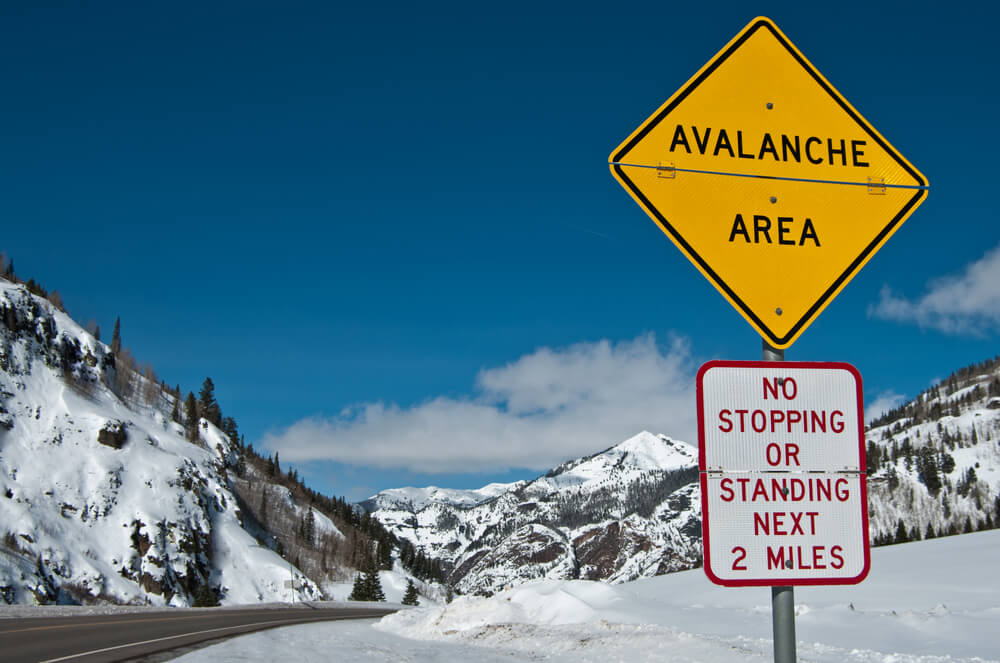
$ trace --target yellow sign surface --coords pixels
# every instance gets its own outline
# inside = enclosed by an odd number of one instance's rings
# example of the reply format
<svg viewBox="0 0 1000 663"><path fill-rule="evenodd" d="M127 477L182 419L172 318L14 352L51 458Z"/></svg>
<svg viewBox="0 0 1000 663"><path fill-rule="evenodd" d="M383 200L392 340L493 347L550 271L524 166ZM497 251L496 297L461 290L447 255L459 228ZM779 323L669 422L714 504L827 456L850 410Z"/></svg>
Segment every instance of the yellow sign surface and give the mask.
<svg viewBox="0 0 1000 663"><path fill-rule="evenodd" d="M773 347L788 348L927 196L927 180L847 102L769 19L760 17L750 23L610 155L611 173L677 246Z"/></svg>

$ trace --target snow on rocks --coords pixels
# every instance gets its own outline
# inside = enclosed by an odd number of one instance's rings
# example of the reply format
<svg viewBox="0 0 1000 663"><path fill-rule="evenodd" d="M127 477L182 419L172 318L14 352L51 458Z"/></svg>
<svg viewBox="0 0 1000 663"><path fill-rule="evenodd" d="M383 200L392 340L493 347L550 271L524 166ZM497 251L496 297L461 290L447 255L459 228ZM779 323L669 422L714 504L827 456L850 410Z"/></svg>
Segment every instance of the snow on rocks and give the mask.
<svg viewBox="0 0 1000 663"><path fill-rule="evenodd" d="M188 605L204 585L220 589L223 603L252 602L288 598L284 583L294 573L278 555L258 544L241 526L237 500L228 488L225 467L232 452L229 439L209 421L200 421L198 445L185 440L182 428L152 407L126 406L109 386L115 375L111 351L65 315L19 286L0 280L0 307L4 319L0 331L0 409L7 417L0 433L0 600L9 603L108 602ZM168 396L143 377L136 374L135 391ZM319 598L318 589L309 582L301 583L303 598Z"/></svg>

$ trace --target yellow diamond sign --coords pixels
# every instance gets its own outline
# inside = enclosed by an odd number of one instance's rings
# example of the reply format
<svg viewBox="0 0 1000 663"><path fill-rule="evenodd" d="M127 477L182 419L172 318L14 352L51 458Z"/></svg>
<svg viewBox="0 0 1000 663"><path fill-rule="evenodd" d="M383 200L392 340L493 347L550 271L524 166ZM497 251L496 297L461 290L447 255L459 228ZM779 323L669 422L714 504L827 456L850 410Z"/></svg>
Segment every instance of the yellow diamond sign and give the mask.
<svg viewBox="0 0 1000 663"><path fill-rule="evenodd" d="M859 114L770 20L761 16L750 23L618 147L610 156L611 173L677 246L772 346L788 348L927 196L927 180Z"/></svg>

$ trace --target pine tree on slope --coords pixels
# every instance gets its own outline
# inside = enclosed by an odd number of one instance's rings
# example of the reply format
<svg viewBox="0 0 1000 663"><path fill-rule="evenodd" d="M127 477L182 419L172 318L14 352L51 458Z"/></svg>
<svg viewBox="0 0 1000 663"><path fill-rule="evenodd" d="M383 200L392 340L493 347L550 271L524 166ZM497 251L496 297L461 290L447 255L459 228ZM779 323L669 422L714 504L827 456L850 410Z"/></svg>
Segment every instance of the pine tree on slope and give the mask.
<svg viewBox="0 0 1000 663"><path fill-rule="evenodd" d="M120 323L120 317L116 317L115 325L113 330L112 339L110 347L112 354L116 355L120 352L121 348Z"/></svg>
<svg viewBox="0 0 1000 663"><path fill-rule="evenodd" d="M415 606L419 605L418 592L411 578L408 582L406 591L402 600L402 604Z"/></svg>
<svg viewBox="0 0 1000 663"><path fill-rule="evenodd" d="M221 409L218 404L214 395L214 384L210 377L206 377L199 394L198 403L198 408L200 415L218 427L221 427Z"/></svg>
<svg viewBox="0 0 1000 663"><path fill-rule="evenodd" d="M191 441L197 440L199 435L198 430L199 419L196 404L193 393L189 392L185 401L185 430L187 438Z"/></svg>
<svg viewBox="0 0 1000 663"><path fill-rule="evenodd" d="M351 594L349 595L348 600L353 601L365 601L370 600L366 593L366 588L364 580L360 573L356 576Z"/></svg>
<svg viewBox="0 0 1000 663"><path fill-rule="evenodd" d="M350 596L348 600L355 600L381 602L386 600L380 581L377 567L373 560L367 559L364 564L363 573L358 576L356 580Z"/></svg>
<svg viewBox="0 0 1000 663"><path fill-rule="evenodd" d="M381 585L378 570L372 563L365 577L365 583L371 598L368 600L379 602L384 602L386 598Z"/></svg>

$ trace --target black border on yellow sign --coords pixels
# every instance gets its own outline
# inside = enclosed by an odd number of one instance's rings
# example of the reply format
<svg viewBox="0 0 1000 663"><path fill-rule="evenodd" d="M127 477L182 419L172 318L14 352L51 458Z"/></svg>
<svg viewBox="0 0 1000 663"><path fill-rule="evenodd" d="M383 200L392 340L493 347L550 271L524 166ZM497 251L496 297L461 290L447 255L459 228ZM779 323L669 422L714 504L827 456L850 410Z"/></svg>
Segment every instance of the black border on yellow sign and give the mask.
<svg viewBox="0 0 1000 663"><path fill-rule="evenodd" d="M663 108L612 157L612 167L620 180L657 220L668 234L754 325L759 331L763 331L772 346L787 347L833 297L927 194L927 180L917 171L869 125L801 54L768 19L760 18L750 24L743 34L721 52ZM685 99L757 31L765 27L777 40L851 118L918 183L914 195L849 265L784 336L777 336L691 246L623 171L622 164L630 150L662 121ZM745 175L762 179L785 179L762 175Z"/></svg>

